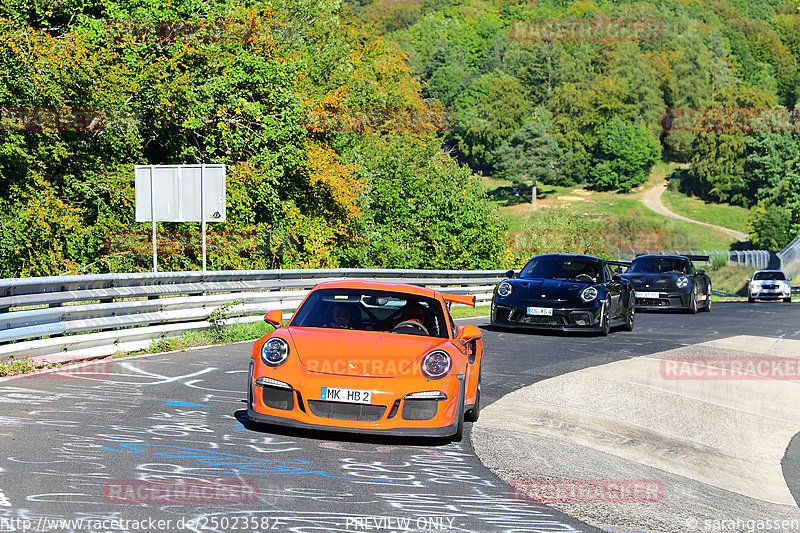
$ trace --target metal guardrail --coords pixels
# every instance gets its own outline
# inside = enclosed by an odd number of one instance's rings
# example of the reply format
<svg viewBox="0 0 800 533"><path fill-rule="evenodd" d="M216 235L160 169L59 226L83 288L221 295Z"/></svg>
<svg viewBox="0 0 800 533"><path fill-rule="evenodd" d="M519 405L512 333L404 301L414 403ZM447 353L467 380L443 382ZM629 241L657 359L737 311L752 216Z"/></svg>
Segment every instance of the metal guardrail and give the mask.
<svg viewBox="0 0 800 533"><path fill-rule="evenodd" d="M712 294L716 296L725 297L746 298L746 296L742 296L737 294L729 293L723 291L719 291L715 289L712 289ZM791 289L792 290L791 294L793 298L800 297L800 286L792 286Z"/></svg>
<svg viewBox="0 0 800 533"><path fill-rule="evenodd" d="M790 242L786 247L777 253L780 263L781 270L787 273L787 275L792 275L800 266L800 236L798 236Z"/></svg>
<svg viewBox="0 0 800 533"><path fill-rule="evenodd" d="M260 321L268 309L294 310L313 286L321 282L345 279L360 279L407 283L435 288L446 292L475 295L478 304L490 301L494 286L505 277L505 271L464 271L339 269L335 270L287 270L148 273L6 279L0 279L0 360L13 356L36 356L60 354L99 355L145 348L154 340L179 335L188 330L210 328L208 318L216 308L237 301L225 311L228 323Z"/></svg>
<svg viewBox="0 0 800 533"><path fill-rule="evenodd" d="M714 296L730 298L743 298L743 297L737 294L720 291L712 288L712 295Z"/></svg>
<svg viewBox="0 0 800 533"><path fill-rule="evenodd" d="M641 253L653 254L678 255L697 255L712 256L717 260L724 257L726 263L738 263L756 270L769 268L772 261L773 252L762 250L730 251L710 250L666 250L660 249L648 250L630 250L616 249L617 259L629 261Z"/></svg>

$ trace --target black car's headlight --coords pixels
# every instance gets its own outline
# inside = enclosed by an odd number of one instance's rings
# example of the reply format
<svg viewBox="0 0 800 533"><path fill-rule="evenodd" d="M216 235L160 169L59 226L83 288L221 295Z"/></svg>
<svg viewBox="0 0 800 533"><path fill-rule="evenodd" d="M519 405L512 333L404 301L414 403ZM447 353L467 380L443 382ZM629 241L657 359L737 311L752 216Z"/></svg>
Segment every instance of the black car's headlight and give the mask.
<svg viewBox="0 0 800 533"><path fill-rule="evenodd" d="M687 287L689 281L688 277L685 276L681 276L683 277L679 277L676 281L676 284L679 289L682 289Z"/></svg>
<svg viewBox="0 0 800 533"><path fill-rule="evenodd" d="M595 287L590 286L585 288L580 294L581 298L584 302L591 302L597 298L598 292Z"/></svg>
<svg viewBox="0 0 800 533"><path fill-rule="evenodd" d="M452 364L452 360L449 354L441 350L434 350L423 357L421 364L421 371L424 376L429 379L439 379L448 374Z"/></svg>
<svg viewBox="0 0 800 533"><path fill-rule="evenodd" d="M507 297L511 294L513 290L513 286L508 282L504 282L500 284L497 292L499 296L503 298Z"/></svg>
<svg viewBox="0 0 800 533"><path fill-rule="evenodd" d="M288 359L289 353L289 346L287 342L280 338L276 337L267 341L262 347L261 356L264 363L270 366L276 367L281 365Z"/></svg>

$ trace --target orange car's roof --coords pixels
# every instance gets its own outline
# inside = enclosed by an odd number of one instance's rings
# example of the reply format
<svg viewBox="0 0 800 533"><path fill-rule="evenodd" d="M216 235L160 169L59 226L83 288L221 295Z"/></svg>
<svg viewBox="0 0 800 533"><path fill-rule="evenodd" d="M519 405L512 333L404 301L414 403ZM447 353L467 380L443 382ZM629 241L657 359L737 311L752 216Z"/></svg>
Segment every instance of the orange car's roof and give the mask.
<svg viewBox="0 0 800 533"><path fill-rule="evenodd" d="M356 280L342 280L336 281L324 282L316 285L313 289L343 288L364 289L368 289L406 293L433 298L435 298L437 291L427 288L415 285L400 283L391 283L374 281Z"/></svg>

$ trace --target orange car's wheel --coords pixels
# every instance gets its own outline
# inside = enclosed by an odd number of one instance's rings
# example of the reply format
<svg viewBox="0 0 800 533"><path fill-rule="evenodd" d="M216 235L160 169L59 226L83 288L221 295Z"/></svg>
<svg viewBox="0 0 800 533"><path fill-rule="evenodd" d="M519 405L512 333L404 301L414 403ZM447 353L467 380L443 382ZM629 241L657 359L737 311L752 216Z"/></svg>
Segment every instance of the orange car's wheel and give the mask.
<svg viewBox="0 0 800 533"><path fill-rule="evenodd" d="M247 402L248 408L253 409L253 396L252 392L253 386L253 365L251 362L249 369L247 387Z"/></svg>
<svg viewBox="0 0 800 533"><path fill-rule="evenodd" d="M459 395L459 399L456 413L457 427L456 432L451 439L455 442L459 442L463 439L464 421L465 415L464 411L465 393L465 387L464 383L460 386Z"/></svg>
<svg viewBox="0 0 800 533"><path fill-rule="evenodd" d="M479 419L480 409L481 382L481 374L483 370L479 369L478 381L477 381L475 401L474 406L467 412L465 417L467 421L475 423Z"/></svg>

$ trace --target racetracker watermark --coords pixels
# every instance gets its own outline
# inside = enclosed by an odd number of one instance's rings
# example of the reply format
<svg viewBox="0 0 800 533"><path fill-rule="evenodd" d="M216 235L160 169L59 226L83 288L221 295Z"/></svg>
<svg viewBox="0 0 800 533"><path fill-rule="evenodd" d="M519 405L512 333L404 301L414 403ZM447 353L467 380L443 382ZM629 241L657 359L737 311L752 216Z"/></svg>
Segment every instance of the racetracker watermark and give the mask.
<svg viewBox="0 0 800 533"><path fill-rule="evenodd" d="M408 375L421 375L421 365L413 365L414 359L396 361L392 360L343 358L329 358L320 358L304 359L305 368L310 372L341 375L360 376L392 376L408 371Z"/></svg>
<svg viewBox="0 0 800 533"><path fill-rule="evenodd" d="M114 504L251 504L258 501L258 490L255 484L244 481L210 481L188 480L162 481L120 480L105 483L103 491L105 503Z"/></svg>
<svg viewBox="0 0 800 533"><path fill-rule="evenodd" d="M707 357L667 357L660 360L659 371L662 378L666 380L758 380L762 379L779 380L800 380L800 358L757 356L743 357L708 356Z"/></svg>
<svg viewBox="0 0 800 533"><path fill-rule="evenodd" d="M16 131L41 131L46 130L69 131L93 131L101 128L103 115L101 110L77 108L7 108L0 108L0 129Z"/></svg>
<svg viewBox="0 0 800 533"><path fill-rule="evenodd" d="M93 132L114 126L131 125L139 122L133 114L102 109L78 108L12 108L0 107L0 130L35 132L40 132L45 130L83 132Z"/></svg>
<svg viewBox="0 0 800 533"><path fill-rule="evenodd" d="M78 379L100 379L109 377L112 373L112 361L107 360L94 363L79 363L62 366L53 372L32 374L31 377L61 378Z"/></svg>
<svg viewBox="0 0 800 533"><path fill-rule="evenodd" d="M514 479L509 483L514 492L515 497L529 499L539 503L657 503L664 497L664 489L661 481L650 479Z"/></svg>
<svg viewBox="0 0 800 533"><path fill-rule="evenodd" d="M238 20L214 19L210 20L176 21L172 20L140 21L116 21L108 22L106 26L115 43L133 42L140 44L150 43L165 44L180 42L187 42L214 43L222 41L247 41L254 35L255 31L253 24Z"/></svg>
<svg viewBox="0 0 800 533"><path fill-rule="evenodd" d="M800 132L800 110L772 109L738 109L734 108L716 109L695 109L682 108L678 109L666 109L659 118L663 131L694 132L736 133L770 132L774 133L783 132Z"/></svg>
<svg viewBox="0 0 800 533"><path fill-rule="evenodd" d="M236 514L231 516L202 516L194 518L182 518L160 519L149 517L137 519L113 518L83 518L69 519L41 516L37 518L0 517L0 531L7 532L42 532L51 533L57 531L119 532L136 531L150 532L161 531L221 531L266 531L270 530L283 531L288 524L277 518L262 516L248 516Z"/></svg>
<svg viewBox="0 0 800 533"><path fill-rule="evenodd" d="M213 253L234 253L244 257L252 257L261 247L261 240L257 232L253 231L245 232L235 232L216 231L207 233L207 249ZM102 250L103 255L130 253L136 255L149 256L152 252L152 231L149 229L137 231L108 233L105 238ZM199 255L202 251L202 236L198 232L186 231L162 231L157 234L157 249L159 254L166 254L175 253L187 256Z"/></svg>
<svg viewBox="0 0 800 533"><path fill-rule="evenodd" d="M639 19L552 19L530 20L515 20L508 28L510 38L517 41L548 42L564 41L571 42L601 42L624 41L651 42L661 41L663 34L663 25L661 21L656 19L643 18Z"/></svg>
<svg viewBox="0 0 800 533"><path fill-rule="evenodd" d="M389 131L422 132L431 132L448 130L453 128L455 124L455 113L452 109L428 107L414 108L410 106L400 108L344 109L321 109L312 111L305 120L305 126L308 131L315 133L321 133L334 131L341 132L366 132Z"/></svg>

